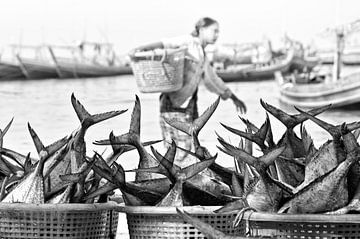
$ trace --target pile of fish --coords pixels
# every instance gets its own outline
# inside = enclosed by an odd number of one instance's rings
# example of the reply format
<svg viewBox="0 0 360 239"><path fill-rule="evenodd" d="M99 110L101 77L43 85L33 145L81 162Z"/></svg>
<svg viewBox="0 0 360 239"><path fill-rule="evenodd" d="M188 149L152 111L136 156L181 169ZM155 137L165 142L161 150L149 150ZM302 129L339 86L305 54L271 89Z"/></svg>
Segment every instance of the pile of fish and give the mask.
<svg viewBox="0 0 360 239"><path fill-rule="evenodd" d="M1 202L38 203L89 203L106 201L115 190L119 190L126 205L137 206L174 206L178 207L195 205L212 206L221 206L216 212L241 211L251 209L261 212L296 213L318 213L343 214L360 210L360 183L359 147L357 140L360 133L360 122L332 125L321 120L318 115L332 107L328 106L313 109L306 112L299 109L297 114L291 115L271 105L261 101L267 117L259 128L249 120L239 117L246 130L241 130L222 124L226 130L239 136L239 145L233 145L217 134L219 150L233 157L235 163L233 168L224 167L216 162L217 154L213 155L199 142L199 133L214 113L219 103L219 98L191 123L180 122L176 119L166 119L167 123L192 137L195 150L191 151L178 147L174 141L169 143L165 153L161 154L153 145L161 140L142 142L140 129L141 121L141 104L137 95L131 116L129 131L121 135L109 134L109 138L95 141L96 145L112 146L112 153L105 157L95 151L92 156L87 156L85 137L87 129L97 123L122 114L128 110L119 110L91 115L72 93L71 102L80 121L80 127L68 135L45 147L33 128L28 123L28 128L38 154L37 158L22 154L3 147L3 139L11 125L12 119L0 134L0 175L1 183L0 198ZM307 120L311 120L326 130L333 138L316 148L303 123ZM138 168L126 171L121 165L121 155L131 150L136 150L139 156ZM278 142L274 142L269 113L286 125L286 130ZM196 163L182 168L175 164L175 156L178 150L185 151L191 157L196 158ZM262 155L258 157L253 156L254 143L261 149ZM127 172L135 172L135 181L130 181L126 179ZM300 137L294 131L296 126L300 126Z"/></svg>
<svg viewBox="0 0 360 239"><path fill-rule="evenodd" d="M38 158L31 157L30 152L26 156L13 150L3 147L3 140L12 123L13 118L3 130L0 130L0 178L1 182L0 201L10 203L34 203L38 204L49 203L82 203L107 202L109 194L105 193L101 193L101 182L102 178L95 170L103 159L100 155L96 153L91 157L86 156L86 144L84 138L86 132L89 127L99 122L112 118L125 112L127 110L115 111L91 115L75 97L73 93L71 96L71 102L80 121L80 127L68 135L47 146L44 145L35 131L28 122L28 129L32 138L38 154ZM114 157L116 157L116 153L114 150ZM90 195L97 195L93 197Z"/></svg>

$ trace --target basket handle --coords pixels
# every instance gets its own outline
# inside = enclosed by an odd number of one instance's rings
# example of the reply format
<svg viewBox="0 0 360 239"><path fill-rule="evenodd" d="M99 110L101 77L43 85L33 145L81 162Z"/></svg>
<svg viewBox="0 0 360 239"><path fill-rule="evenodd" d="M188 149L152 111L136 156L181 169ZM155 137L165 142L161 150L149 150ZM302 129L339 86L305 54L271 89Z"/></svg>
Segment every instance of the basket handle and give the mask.
<svg viewBox="0 0 360 239"><path fill-rule="evenodd" d="M167 57L167 51L168 50L164 49L164 52L160 62L161 62L161 65L163 69L163 75L165 75L168 81L169 79L170 81L170 76L166 69L165 64L165 60Z"/></svg>

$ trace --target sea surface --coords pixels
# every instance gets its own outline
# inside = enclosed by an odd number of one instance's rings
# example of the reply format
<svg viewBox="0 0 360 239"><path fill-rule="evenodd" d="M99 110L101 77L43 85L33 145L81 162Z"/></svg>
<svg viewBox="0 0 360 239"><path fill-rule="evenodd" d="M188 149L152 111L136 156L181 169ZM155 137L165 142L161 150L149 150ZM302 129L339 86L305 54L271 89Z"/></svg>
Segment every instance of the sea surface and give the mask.
<svg viewBox="0 0 360 239"><path fill-rule="evenodd" d="M100 113L107 111L129 109L126 113L91 127L86 134L87 153L90 157L94 151L106 154L111 152L111 148L104 146L97 146L92 143L96 140L107 139L112 130L116 136L125 133L129 128L131 114L136 94L140 98L142 114L141 119L141 137L143 141L161 139L160 127L158 122L159 114L158 93L145 94L138 91L134 77L129 75L115 77L76 79L50 79L44 80L0 81L0 130L4 128L10 120L14 118L13 124L4 138L3 146L25 154L31 151L32 157L37 157L36 151L27 128L28 123L35 130L46 146L69 134L79 127L79 122L71 103L71 93L75 96L91 114ZM244 126L238 116L244 117L259 127L265 122L266 114L260 103L260 99L289 113L297 113L293 107L282 105L278 99L279 94L277 84L273 79L263 81L255 82L227 83L236 95L246 103L247 113L242 115L237 112L231 101L221 101L216 111L202 130L199 136L200 140L213 154L218 153L217 162L225 166L233 166L233 159L217 150L216 132L224 138L235 144L239 143L239 138L221 126L220 123L242 130ZM360 121L360 105L354 105L350 107L338 109L332 109L320 115L320 118L332 124L340 124L344 122ZM314 140L317 148L331 138L330 134L311 122L305 124L307 130ZM217 96L207 91L205 87L200 86L199 93L199 110L200 114L217 99ZM121 156L117 161L126 169L137 168L138 158L136 152L130 152ZM285 128L276 118L270 116L271 123L275 140L279 140L284 132ZM120 219L117 238L127 238L127 229L125 215L120 215ZM161 152L165 150L162 144L157 144L153 146ZM127 179L132 180L134 175L128 174ZM256 149L255 154L260 153Z"/></svg>

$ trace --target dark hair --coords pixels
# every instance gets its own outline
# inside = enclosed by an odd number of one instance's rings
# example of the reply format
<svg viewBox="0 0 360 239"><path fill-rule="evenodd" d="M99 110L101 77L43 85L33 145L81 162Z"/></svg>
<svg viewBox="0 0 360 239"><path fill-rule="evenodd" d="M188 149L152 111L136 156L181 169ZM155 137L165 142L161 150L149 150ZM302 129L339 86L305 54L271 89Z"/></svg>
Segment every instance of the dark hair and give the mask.
<svg viewBox="0 0 360 239"><path fill-rule="evenodd" d="M217 21L211 18L207 17L204 17L202 18L197 21L195 25L195 29L192 31L191 35L196 37L199 36L199 30L202 28L207 27L211 25L219 23Z"/></svg>

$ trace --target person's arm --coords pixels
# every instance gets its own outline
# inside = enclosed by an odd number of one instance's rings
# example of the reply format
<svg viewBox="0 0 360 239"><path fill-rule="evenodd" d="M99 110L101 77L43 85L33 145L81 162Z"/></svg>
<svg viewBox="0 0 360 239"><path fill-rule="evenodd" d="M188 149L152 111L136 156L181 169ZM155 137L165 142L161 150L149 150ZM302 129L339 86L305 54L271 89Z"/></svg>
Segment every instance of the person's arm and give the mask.
<svg viewBox="0 0 360 239"><path fill-rule="evenodd" d="M236 96L226 85L220 77L218 77L216 73L214 68L210 66L209 62L205 62L205 76L204 83L207 88L212 92L216 93L217 94L224 100L226 100L230 98L233 102L237 110L241 113L246 113L247 109L245 103Z"/></svg>
<svg viewBox="0 0 360 239"><path fill-rule="evenodd" d="M145 51L147 51L157 49L162 49L164 48L164 44L160 41L158 42L151 43L137 47L131 50L130 50L128 54L131 59L133 59L136 52Z"/></svg>

